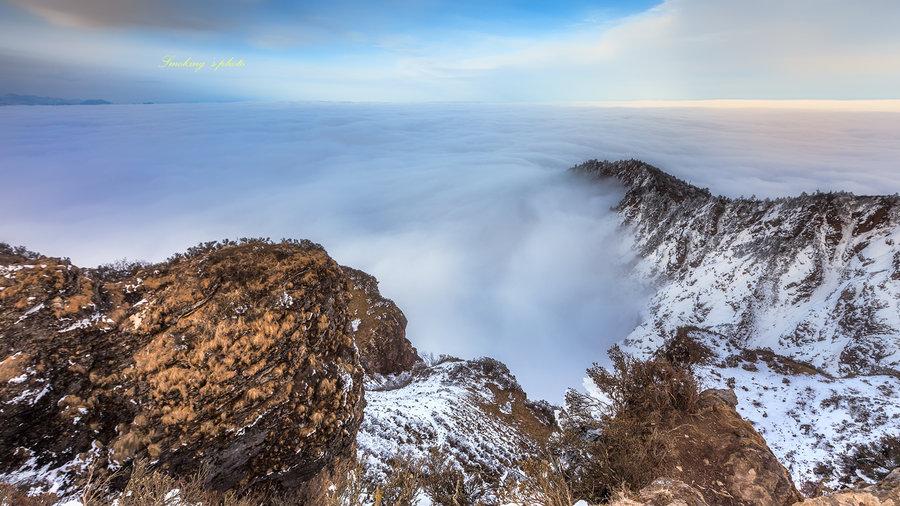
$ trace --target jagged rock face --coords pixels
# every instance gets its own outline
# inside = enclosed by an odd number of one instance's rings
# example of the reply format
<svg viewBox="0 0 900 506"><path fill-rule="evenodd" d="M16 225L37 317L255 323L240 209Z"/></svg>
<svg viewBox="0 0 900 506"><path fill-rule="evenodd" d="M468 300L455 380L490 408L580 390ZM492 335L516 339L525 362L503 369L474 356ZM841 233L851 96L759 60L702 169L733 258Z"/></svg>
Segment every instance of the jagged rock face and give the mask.
<svg viewBox="0 0 900 506"><path fill-rule="evenodd" d="M772 200L717 197L637 160L614 162L589 161L572 170L589 178L615 182L625 189L617 210L641 257L634 270L656 290L645 313L645 319L625 340L622 347L640 356L654 352L681 327L695 328L695 338L715 353L697 372L712 386L735 386L742 414L756 425L781 459L789 465L797 483L820 481L836 484L835 459L854 444L878 438L881 434L900 431L900 228L900 198L893 196L856 196L849 194L818 194Z"/></svg>
<svg viewBox="0 0 900 506"><path fill-rule="evenodd" d="M182 476L206 467L207 486L216 489L297 486L307 481L335 457L350 452L362 415L363 372L350 332L349 283L341 268L319 247L308 242L273 244L255 242L200 248L169 261L124 274L75 267L65 260L5 253L0 266L0 412L0 479L68 494L77 486L77 475L88 466L118 467L140 457L152 461L155 467Z"/></svg>
<svg viewBox="0 0 900 506"><path fill-rule="evenodd" d="M365 462L369 475L377 482L390 473L391 459L426 460L433 448L467 476L467 481L481 501L492 504L504 478L514 476L522 460L537 457L542 446L556 427L553 408L545 402L531 402L505 366L496 360L485 358L467 361L444 356L439 362L431 365L420 364L401 374L379 378L367 383L365 417L358 439L360 461Z"/></svg>
<svg viewBox="0 0 900 506"><path fill-rule="evenodd" d="M406 338L406 329L407 321L403 313L392 300L382 297L378 289L378 282L375 277L353 268L342 267L351 281L350 288L352 298L349 304L352 333L360 352L360 358L366 373L370 375L388 375L410 370L417 363L421 361L416 350Z"/></svg>

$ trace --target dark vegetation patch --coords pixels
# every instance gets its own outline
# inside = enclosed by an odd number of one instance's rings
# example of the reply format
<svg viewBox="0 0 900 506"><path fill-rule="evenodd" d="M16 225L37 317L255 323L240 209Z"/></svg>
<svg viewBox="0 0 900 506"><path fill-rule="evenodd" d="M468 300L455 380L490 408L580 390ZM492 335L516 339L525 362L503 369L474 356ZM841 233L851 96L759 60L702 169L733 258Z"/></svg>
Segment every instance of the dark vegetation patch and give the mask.
<svg viewBox="0 0 900 506"><path fill-rule="evenodd" d="M842 482L850 485L854 476L871 482L879 481L889 474L893 469L900 467L900 435L893 434L884 436L880 439L871 443L858 445L845 455L840 462Z"/></svg>

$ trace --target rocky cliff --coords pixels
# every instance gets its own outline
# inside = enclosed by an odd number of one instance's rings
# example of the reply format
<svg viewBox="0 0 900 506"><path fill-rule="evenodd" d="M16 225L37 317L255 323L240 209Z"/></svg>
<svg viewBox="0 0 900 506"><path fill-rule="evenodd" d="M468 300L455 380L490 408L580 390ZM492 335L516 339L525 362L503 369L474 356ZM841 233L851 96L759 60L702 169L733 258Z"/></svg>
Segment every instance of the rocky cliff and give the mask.
<svg viewBox="0 0 900 506"><path fill-rule="evenodd" d="M474 499L491 503L496 500L496 493L525 460L536 457L556 427L553 409L549 404L532 402L504 364L489 358L466 360L445 356L423 360L405 337L406 317L395 304L381 295L375 278L363 272L344 267L351 282L351 329L358 346L366 373L365 393L366 399L365 416L357 438L359 459L370 483L383 483L397 467L398 461L423 464L435 455L446 464L462 472L466 479L467 493Z"/></svg>
<svg viewBox="0 0 900 506"><path fill-rule="evenodd" d="M150 461L156 469L183 477L204 469L204 487L221 490L291 489L299 492L328 462L351 454L363 411L363 369L351 334L350 285L342 269L320 247L308 242L273 243L249 241L201 246L161 264L114 269L81 269L66 260L6 249L0 252L0 463L0 481L66 495L80 486L89 468L97 475L128 466L137 459Z"/></svg>
<svg viewBox="0 0 900 506"><path fill-rule="evenodd" d="M837 459L854 445L900 432L900 221L900 197L821 193L781 199L725 198L689 184L640 161L587 162L572 169L585 178L619 184L624 194L616 209L640 256L635 271L655 292L640 324L622 344L638 356L650 354L683 327L713 352L698 372L710 386L734 387L740 400L740 412L752 421L799 482L838 482Z"/></svg>
<svg viewBox="0 0 900 506"><path fill-rule="evenodd" d="M342 267L350 282L350 290L352 297L350 304L351 332L360 350L361 360L366 373L373 376L382 375L389 375L411 370L421 359L416 350L406 337L406 317L393 301L382 296L378 288L378 281L372 276L359 270L348 267Z"/></svg>
<svg viewBox="0 0 900 506"><path fill-rule="evenodd" d="M535 455L556 425L550 405L531 402L504 365L488 358L468 361L445 357L425 363L405 336L406 318L397 306L380 294L375 278L361 271L337 265L320 246L306 241L277 243L253 240L202 245L160 264L82 269L69 262L3 246L0 256L0 484L72 498L90 479L96 482L110 477L113 490L126 481L134 462L150 463L150 469L180 479L202 471L204 489L273 494L285 492L301 503L317 503L332 481L340 481L359 456L368 489L387 479L399 459L422 462L434 451L465 475L472 497L489 500L523 460Z"/></svg>

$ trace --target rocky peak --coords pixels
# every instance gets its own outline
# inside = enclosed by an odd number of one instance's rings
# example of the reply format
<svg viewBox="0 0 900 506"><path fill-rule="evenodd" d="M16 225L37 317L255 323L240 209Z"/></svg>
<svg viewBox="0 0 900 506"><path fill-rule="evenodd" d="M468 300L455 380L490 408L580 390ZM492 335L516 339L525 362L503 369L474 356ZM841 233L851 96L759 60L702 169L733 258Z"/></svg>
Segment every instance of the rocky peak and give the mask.
<svg viewBox="0 0 900 506"><path fill-rule="evenodd" d="M623 202L636 202L645 196L650 195L656 198L663 197L668 199L675 203L691 200L712 198L709 190L699 188L673 176L649 164L636 159L613 161L601 161L594 159L582 163L572 168L571 172L596 179L612 179L617 181L625 187L627 193Z"/></svg>

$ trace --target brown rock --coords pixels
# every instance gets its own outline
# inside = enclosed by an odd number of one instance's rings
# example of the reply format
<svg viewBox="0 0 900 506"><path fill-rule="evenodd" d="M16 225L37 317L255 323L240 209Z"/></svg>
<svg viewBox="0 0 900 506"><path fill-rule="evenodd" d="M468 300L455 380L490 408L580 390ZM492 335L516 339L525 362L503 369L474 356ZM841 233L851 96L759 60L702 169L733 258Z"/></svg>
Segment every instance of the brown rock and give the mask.
<svg viewBox="0 0 900 506"><path fill-rule="evenodd" d="M847 491L843 491L804 500L794 504L805 506L900 506L900 468L893 470L890 474L877 484Z"/></svg>
<svg viewBox="0 0 900 506"><path fill-rule="evenodd" d="M181 477L205 468L205 485L213 490L300 487L338 456L349 454L361 420L363 371L350 332L349 283L346 275L321 247L308 242L268 243L261 240L203 246L158 265L131 268L126 272L77 268L65 260L6 253L0 275L0 363L15 376L0 387L0 473L58 468L64 482L63 493L77 488L77 474L89 464L101 467L126 465L138 458L150 460L154 468Z"/></svg>
<svg viewBox="0 0 900 506"><path fill-rule="evenodd" d="M351 330L359 348L361 362L367 374L393 374L409 370L421 360L416 350L406 338L406 330L407 320L402 312L393 301L381 296L376 278L364 272L348 267L342 267L351 281L350 288L352 298L349 304L351 321Z"/></svg>
<svg viewBox="0 0 900 506"><path fill-rule="evenodd" d="M783 467L750 423L742 419L735 409L734 397L717 390L707 390L701 394L699 412L674 427L671 434L675 450L676 474L672 476L700 490L708 503L722 505L782 505L791 504L800 498L787 470ZM679 467L684 471L678 472Z"/></svg>
<svg viewBox="0 0 900 506"><path fill-rule="evenodd" d="M794 486L788 473L749 422L742 419L735 409L736 399L721 390L707 390L701 393L698 412L675 419L660 429L665 432L672 443L666 463L670 474L666 477L657 479L650 485L642 489L637 498L621 499L621 505L674 505L693 506L714 505L729 506L733 505L750 506L790 505L802 498Z"/></svg>
<svg viewBox="0 0 900 506"><path fill-rule="evenodd" d="M681 481L665 478L661 478L656 480L648 486L642 489L639 493L640 500L647 506L709 506L703 496L697 489L690 486Z"/></svg>

